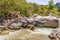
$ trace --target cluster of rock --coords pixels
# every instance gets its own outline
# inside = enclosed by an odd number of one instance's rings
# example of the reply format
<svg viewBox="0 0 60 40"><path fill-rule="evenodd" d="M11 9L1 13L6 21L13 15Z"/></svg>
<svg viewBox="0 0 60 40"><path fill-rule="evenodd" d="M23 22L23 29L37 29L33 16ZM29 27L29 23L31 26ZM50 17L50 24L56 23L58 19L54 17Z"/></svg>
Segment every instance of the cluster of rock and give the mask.
<svg viewBox="0 0 60 40"><path fill-rule="evenodd" d="M56 29L52 30L51 34L49 36L50 39L53 40L60 40L60 28L58 29Z"/></svg>
<svg viewBox="0 0 60 40"><path fill-rule="evenodd" d="M17 15L16 14L16 18L4 20L2 20L2 23L0 20L0 26L1 24L0 29L17 29L24 28L28 28L33 30L35 26L36 27L58 27L59 26L59 22L56 17L50 16L40 16L36 14L32 15L34 16L28 17L24 17Z"/></svg>

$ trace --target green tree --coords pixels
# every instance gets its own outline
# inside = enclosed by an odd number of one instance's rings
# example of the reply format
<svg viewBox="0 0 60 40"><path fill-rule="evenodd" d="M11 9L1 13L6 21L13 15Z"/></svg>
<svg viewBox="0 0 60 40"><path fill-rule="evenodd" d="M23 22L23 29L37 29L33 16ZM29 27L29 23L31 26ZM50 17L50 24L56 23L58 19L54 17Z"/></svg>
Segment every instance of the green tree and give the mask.
<svg viewBox="0 0 60 40"><path fill-rule="evenodd" d="M51 10L53 10L54 6L54 4L53 0L50 0L48 5L48 9Z"/></svg>

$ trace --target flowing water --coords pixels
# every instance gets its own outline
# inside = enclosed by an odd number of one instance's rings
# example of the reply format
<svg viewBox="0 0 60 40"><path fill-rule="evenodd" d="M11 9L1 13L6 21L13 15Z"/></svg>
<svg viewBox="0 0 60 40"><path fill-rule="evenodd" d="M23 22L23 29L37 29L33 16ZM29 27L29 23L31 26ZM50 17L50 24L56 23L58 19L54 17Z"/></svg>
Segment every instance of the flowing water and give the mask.
<svg viewBox="0 0 60 40"><path fill-rule="evenodd" d="M49 35L53 29L53 28L35 28L35 30L33 31L26 29L27 31L31 32L32 34L44 34L44 35ZM18 30L14 32L10 32L8 35L0 36L0 40L5 40L8 37L12 35L17 34L20 30ZM49 40L48 37L47 38L46 40L48 39ZM22 29L21 29L22 30ZM27 35L28 36L28 35ZM46 37L45 38L46 38Z"/></svg>

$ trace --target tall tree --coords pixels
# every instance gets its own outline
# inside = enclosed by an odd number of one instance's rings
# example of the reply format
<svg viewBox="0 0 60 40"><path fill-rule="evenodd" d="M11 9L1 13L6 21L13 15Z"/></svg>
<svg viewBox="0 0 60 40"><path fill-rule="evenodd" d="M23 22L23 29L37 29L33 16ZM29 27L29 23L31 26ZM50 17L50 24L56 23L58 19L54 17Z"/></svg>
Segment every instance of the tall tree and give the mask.
<svg viewBox="0 0 60 40"><path fill-rule="evenodd" d="M54 6L54 4L53 0L50 0L48 6L48 10L50 10L48 11L53 10Z"/></svg>

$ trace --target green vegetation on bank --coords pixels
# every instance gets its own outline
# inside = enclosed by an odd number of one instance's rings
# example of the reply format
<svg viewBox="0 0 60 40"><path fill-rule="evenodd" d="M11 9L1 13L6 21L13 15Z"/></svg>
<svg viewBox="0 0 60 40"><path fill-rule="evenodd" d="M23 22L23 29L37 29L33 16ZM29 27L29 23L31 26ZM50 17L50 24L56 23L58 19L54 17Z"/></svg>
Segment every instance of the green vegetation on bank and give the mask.
<svg viewBox="0 0 60 40"><path fill-rule="evenodd" d="M48 4L49 5L39 5L35 3L27 3L26 0L0 0L0 16L8 16L10 13L23 15L28 16L34 14L38 14L43 16L48 15L49 11L50 12L55 16L56 16L60 15L60 6L57 7L57 9L54 5L53 0L50 0Z"/></svg>

